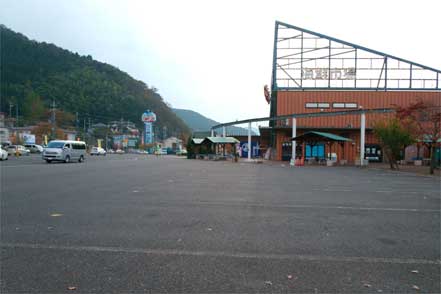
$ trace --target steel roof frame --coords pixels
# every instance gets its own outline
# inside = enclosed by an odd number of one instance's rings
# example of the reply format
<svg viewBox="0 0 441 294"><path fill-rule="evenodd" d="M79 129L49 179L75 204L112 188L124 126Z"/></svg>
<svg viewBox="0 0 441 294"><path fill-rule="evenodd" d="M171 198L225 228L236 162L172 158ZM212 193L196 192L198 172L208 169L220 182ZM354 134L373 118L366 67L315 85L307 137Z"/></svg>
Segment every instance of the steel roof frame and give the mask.
<svg viewBox="0 0 441 294"><path fill-rule="evenodd" d="M272 91L283 90L349 90L376 91L380 90L407 91L411 90L420 91L441 90L441 70L430 67L385 53L362 46L299 27L279 21L275 21L275 26L273 56L272 83ZM331 60L339 60L340 58L331 58L335 56L347 54L352 52L356 53L354 58L342 57L341 60L354 60L355 66L354 86L350 87L344 87L344 82L342 82L342 87L336 87L331 85L331 81L352 81L352 79L331 79ZM329 59L328 74L327 73L328 87L312 87L303 85L303 81L327 81L324 79L304 79L302 75L303 65L306 61ZM367 60L365 59L378 60L384 59L378 78L369 78L376 81L376 87L357 87L357 60ZM388 87L388 81L396 81L397 79L388 79L388 71L396 70L409 71L409 77L399 80L408 81L408 86L404 87ZM277 71L280 69L289 77L281 80L292 80L296 86L284 86L278 87L277 82ZM328 46L318 46L316 41L316 48L303 48L303 40L312 39L329 41ZM301 48L288 48L279 47L279 43L289 40L301 40ZM415 78L412 73L417 70L426 70L428 75L433 71L433 78ZM279 39L279 29L292 29L297 31L295 35ZM319 50L325 50L328 49L326 56L304 58L304 54ZM295 78L287 71L294 70L288 65L300 63L300 78ZM368 58L358 56L358 49L379 56ZM278 50L295 50L300 49L300 52L291 53L278 57ZM388 68L388 60L394 61L398 61L398 68ZM413 81L418 81L422 82L422 87L412 87ZM331 42L335 42L344 46L332 48ZM425 86L426 81L430 81L435 84L435 87ZM288 59L288 62L284 64L277 64L279 59L281 60ZM290 57L300 55L300 61L296 58L290 58L296 62L289 62ZM330 49L339 50L347 50L344 52L332 53ZM400 68L400 62L409 66L409 68ZM371 69L373 75L377 74L374 70L371 63ZM303 35L308 34L314 36L313 38Z"/></svg>

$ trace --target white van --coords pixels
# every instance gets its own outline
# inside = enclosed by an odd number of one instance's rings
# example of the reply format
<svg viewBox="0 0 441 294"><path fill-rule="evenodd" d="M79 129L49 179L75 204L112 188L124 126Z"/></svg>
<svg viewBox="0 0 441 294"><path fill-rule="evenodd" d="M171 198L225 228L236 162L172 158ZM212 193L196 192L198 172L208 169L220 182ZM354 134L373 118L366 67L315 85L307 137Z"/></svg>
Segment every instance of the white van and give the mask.
<svg viewBox="0 0 441 294"><path fill-rule="evenodd" d="M46 160L47 163L51 163L53 161L62 161L66 163L77 160L79 162L83 162L85 158L86 152L86 146L85 142L81 141L56 140L55 140L50 141L46 148L45 147L42 156L43 160Z"/></svg>

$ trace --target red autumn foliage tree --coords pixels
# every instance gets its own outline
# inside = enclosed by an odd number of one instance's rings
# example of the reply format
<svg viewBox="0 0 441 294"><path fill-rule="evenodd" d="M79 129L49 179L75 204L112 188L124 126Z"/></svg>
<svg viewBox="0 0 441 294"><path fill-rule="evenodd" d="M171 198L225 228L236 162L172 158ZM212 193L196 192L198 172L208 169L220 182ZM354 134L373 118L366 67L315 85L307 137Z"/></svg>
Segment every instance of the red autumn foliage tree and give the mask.
<svg viewBox="0 0 441 294"><path fill-rule="evenodd" d="M435 151L441 137L441 106L430 102L423 101L420 99L415 102L405 107L396 107L396 116L405 127L412 133L419 143L426 145L429 149L431 158L430 169L430 173L433 174L434 169L436 166L436 156Z"/></svg>

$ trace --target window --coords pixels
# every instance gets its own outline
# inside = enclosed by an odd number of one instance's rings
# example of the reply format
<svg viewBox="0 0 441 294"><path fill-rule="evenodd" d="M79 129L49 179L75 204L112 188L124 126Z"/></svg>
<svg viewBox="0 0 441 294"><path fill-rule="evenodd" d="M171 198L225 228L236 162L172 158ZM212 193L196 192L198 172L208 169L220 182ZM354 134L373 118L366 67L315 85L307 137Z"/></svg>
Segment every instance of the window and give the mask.
<svg viewBox="0 0 441 294"><path fill-rule="evenodd" d="M85 145L83 144L77 143L73 143L73 149L79 150L83 150L86 149Z"/></svg>
<svg viewBox="0 0 441 294"><path fill-rule="evenodd" d="M345 103L345 108L357 108L357 103Z"/></svg>
<svg viewBox="0 0 441 294"><path fill-rule="evenodd" d="M58 142L54 141L56 142L52 141L54 142L49 142L48 146L46 147L51 148L62 148L64 144L62 143L64 142Z"/></svg>
<svg viewBox="0 0 441 294"><path fill-rule="evenodd" d="M333 108L357 108L357 103L348 103L336 102L338 103L333 103Z"/></svg>
<svg viewBox="0 0 441 294"><path fill-rule="evenodd" d="M344 103L333 103L333 108L344 108L345 107Z"/></svg>
<svg viewBox="0 0 441 294"><path fill-rule="evenodd" d="M329 105L331 104L327 103L322 102L322 103L309 102L305 104L305 108L328 108L331 106Z"/></svg>

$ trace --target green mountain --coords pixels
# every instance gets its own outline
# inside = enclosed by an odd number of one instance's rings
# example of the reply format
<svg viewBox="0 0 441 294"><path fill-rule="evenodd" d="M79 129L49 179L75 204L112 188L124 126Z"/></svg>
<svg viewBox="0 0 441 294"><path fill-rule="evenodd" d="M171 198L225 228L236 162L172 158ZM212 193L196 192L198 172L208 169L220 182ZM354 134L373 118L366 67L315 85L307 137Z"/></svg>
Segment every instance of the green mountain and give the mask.
<svg viewBox="0 0 441 294"><path fill-rule="evenodd" d="M191 128L193 132L206 132L210 131L211 127L220 123L213 120L204 116L197 112L190 110L173 108L173 110L176 114L179 117ZM248 130L244 128L232 126L226 128L227 135L234 136L248 136ZM252 135L256 135L256 131L252 129ZM222 132L222 130L218 128L217 132Z"/></svg>
<svg viewBox="0 0 441 294"><path fill-rule="evenodd" d="M148 108L157 114L157 129L167 128L169 135L190 134L190 129L166 104L156 88L150 87L142 81L135 80L128 74L111 65L94 60L89 56L82 56L51 44L30 40L25 36L0 25L1 63L0 91L1 99L1 111L9 114L10 104L18 106L19 118L26 123L33 123L37 120L48 119L45 110L49 108L51 103L55 100L57 108L78 116L79 121L91 119L92 124L99 122L106 123L113 120L129 120L142 127L141 114ZM11 112L15 115L15 109Z"/></svg>

